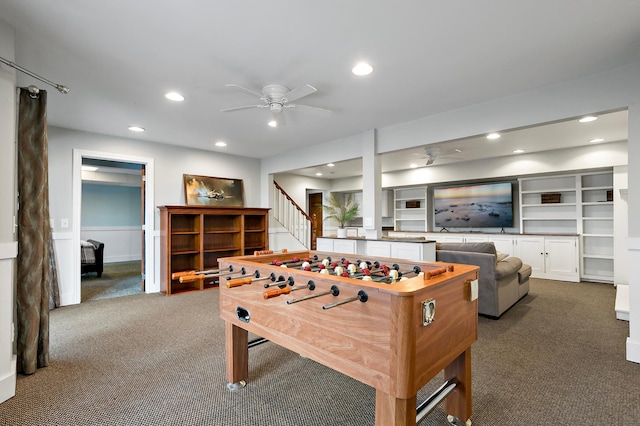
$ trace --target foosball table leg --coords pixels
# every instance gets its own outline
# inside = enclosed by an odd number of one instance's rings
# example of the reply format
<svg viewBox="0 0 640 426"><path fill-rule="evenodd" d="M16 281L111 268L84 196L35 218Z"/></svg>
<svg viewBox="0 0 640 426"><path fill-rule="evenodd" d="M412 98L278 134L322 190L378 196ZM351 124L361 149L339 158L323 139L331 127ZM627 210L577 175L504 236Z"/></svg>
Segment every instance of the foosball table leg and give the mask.
<svg viewBox="0 0 640 426"><path fill-rule="evenodd" d="M461 354L445 368L445 377L455 376L457 379L457 385L446 400L446 411L449 415L448 418L449 422L455 425L471 425L472 404L471 385L471 349L469 348Z"/></svg>
<svg viewBox="0 0 640 426"><path fill-rule="evenodd" d="M226 322L225 329L226 370L227 388L232 391L240 389L246 385L246 381L248 377L248 331L236 326L229 322Z"/></svg>
<svg viewBox="0 0 640 426"><path fill-rule="evenodd" d="M391 425L398 426L416 426L416 395L408 399L399 399L380 390L376 389L375 425L376 426L387 426Z"/></svg>

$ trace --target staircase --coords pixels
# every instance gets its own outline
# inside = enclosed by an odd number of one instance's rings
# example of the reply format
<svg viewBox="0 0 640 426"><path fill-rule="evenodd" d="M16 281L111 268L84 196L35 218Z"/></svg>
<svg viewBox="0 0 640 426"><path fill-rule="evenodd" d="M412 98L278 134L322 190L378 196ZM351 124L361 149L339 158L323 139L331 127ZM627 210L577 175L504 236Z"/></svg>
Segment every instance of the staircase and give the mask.
<svg viewBox="0 0 640 426"><path fill-rule="evenodd" d="M272 211L274 219L278 221L282 226L290 232L293 237L299 241L302 245L308 249L312 248L313 220L286 192L278 183L274 181L273 197L274 203Z"/></svg>

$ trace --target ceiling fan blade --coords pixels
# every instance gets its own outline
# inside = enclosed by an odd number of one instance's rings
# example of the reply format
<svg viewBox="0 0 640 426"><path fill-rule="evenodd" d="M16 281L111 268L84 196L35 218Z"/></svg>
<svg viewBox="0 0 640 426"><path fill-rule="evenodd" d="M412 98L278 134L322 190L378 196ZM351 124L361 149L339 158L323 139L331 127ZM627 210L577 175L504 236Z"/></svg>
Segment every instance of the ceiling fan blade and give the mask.
<svg viewBox="0 0 640 426"><path fill-rule="evenodd" d="M291 108L295 110L300 110L309 112L322 116L328 116L330 115L334 112L331 110L305 105L296 104L292 105L293 104L289 104L285 106L288 108Z"/></svg>
<svg viewBox="0 0 640 426"><path fill-rule="evenodd" d="M230 112L244 109L257 108L264 108L268 106L266 105L245 105L247 106L231 107L233 108L222 109L221 112Z"/></svg>
<svg viewBox="0 0 640 426"><path fill-rule="evenodd" d="M308 84L304 85L290 91L284 95L284 99L288 102L292 102L296 100L309 95L316 92L318 90L312 86Z"/></svg>
<svg viewBox="0 0 640 426"><path fill-rule="evenodd" d="M258 98L264 100L264 98L263 94L257 92L247 88L241 86L236 84L226 84L226 87L233 87L241 90L250 95Z"/></svg>

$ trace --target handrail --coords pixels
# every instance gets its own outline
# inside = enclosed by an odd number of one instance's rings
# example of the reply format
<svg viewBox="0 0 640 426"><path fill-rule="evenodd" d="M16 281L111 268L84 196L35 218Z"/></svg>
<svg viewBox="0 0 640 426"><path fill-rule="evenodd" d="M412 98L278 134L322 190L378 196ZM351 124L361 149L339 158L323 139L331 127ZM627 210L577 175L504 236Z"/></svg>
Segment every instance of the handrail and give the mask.
<svg viewBox="0 0 640 426"><path fill-rule="evenodd" d="M312 219L287 193L286 192L276 181L275 181L273 182L276 187L287 199L290 203L294 205L299 212L308 220L311 221Z"/></svg>
<svg viewBox="0 0 640 426"><path fill-rule="evenodd" d="M274 204L272 211L273 217L295 238L305 247L310 248L312 244L313 222L312 218L294 201L278 183L273 181L275 189L273 198Z"/></svg>

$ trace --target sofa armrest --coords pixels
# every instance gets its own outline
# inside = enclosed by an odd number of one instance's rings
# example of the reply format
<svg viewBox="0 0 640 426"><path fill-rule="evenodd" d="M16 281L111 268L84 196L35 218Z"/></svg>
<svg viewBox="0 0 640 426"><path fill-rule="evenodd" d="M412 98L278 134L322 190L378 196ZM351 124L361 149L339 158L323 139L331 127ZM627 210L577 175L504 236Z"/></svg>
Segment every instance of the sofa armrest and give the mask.
<svg viewBox="0 0 640 426"><path fill-rule="evenodd" d="M517 257L508 257L503 260L496 263L495 270L495 278L498 280L516 274L523 264L521 259Z"/></svg>

